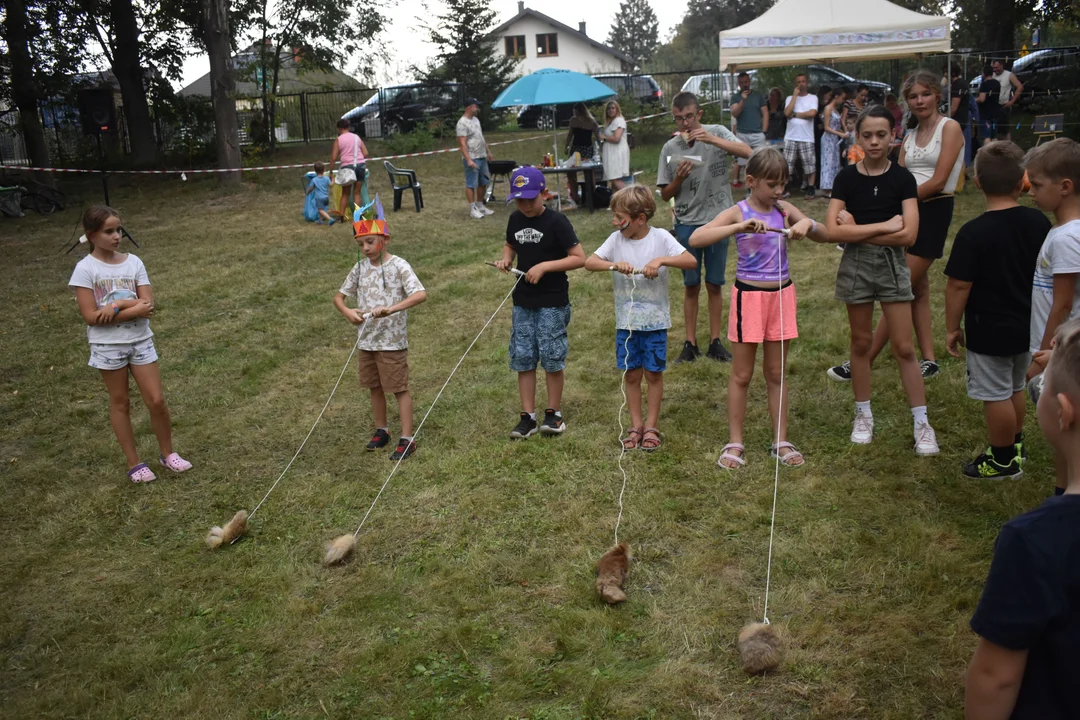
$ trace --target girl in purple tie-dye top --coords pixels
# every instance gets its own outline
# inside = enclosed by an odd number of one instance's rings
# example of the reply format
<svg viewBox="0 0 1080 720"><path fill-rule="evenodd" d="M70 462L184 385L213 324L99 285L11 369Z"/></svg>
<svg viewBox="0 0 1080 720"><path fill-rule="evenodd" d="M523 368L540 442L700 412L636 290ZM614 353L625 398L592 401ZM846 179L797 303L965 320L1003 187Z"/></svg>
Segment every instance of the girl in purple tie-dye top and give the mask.
<svg viewBox="0 0 1080 720"><path fill-rule="evenodd" d="M694 232L689 241L690 247L703 247L734 235L738 250L736 281L733 287L729 315L729 339L732 343L733 363L727 398L730 440L723 448L718 463L723 469L736 470L746 464L743 437L748 388L754 371L758 343L763 345L763 371L766 381L770 414L776 441L770 453L786 466L793 467L804 465L804 458L797 448L786 439L787 388L782 384L789 340L798 336L795 289L789 275L787 239L797 240L808 236L818 242L829 242L826 229L780 198L788 179L787 165L781 153L771 146L756 149L746 166L747 184L751 190L749 198L722 212L714 219Z"/></svg>

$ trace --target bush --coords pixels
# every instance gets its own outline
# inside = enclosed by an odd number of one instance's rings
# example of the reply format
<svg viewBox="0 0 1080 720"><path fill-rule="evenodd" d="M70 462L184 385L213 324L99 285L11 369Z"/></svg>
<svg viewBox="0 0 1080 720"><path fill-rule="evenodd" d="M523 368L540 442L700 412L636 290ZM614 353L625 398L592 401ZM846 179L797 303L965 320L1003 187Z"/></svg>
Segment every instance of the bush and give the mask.
<svg viewBox="0 0 1080 720"><path fill-rule="evenodd" d="M436 137L428 127L418 126L409 133L398 133L385 138L385 147L390 154L406 154L416 152L421 152L435 149Z"/></svg>

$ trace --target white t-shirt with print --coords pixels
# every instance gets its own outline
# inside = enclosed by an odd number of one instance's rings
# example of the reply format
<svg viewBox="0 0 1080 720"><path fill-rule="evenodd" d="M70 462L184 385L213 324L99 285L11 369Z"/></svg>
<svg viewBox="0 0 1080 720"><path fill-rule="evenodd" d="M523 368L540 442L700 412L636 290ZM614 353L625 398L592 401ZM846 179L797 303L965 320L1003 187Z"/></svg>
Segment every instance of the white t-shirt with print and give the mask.
<svg viewBox="0 0 1080 720"><path fill-rule="evenodd" d="M458 121L456 125L456 137L465 137L468 154L473 159L486 158L487 154L487 147L486 142L483 136L481 125L478 117L469 118L462 116Z"/></svg>
<svg viewBox="0 0 1080 720"><path fill-rule="evenodd" d="M1040 349L1053 302L1053 290L1054 276L1059 275L1080 273L1080 220L1075 220L1051 229L1044 242L1036 263L1033 286L1030 340L1030 351L1034 352ZM1078 284L1074 297L1069 319L1080 317L1080 284Z"/></svg>
<svg viewBox="0 0 1080 720"><path fill-rule="evenodd" d="M75 266L68 286L92 289L97 309L118 300L137 299L137 286L149 286L150 282L143 262L135 254L128 253L122 262L115 264L104 262L88 254ZM153 335L148 318L141 317L125 322L115 322L105 325L87 325L88 342L92 344L130 344L144 340Z"/></svg>
<svg viewBox="0 0 1080 720"><path fill-rule="evenodd" d="M614 294L616 317L616 327L620 329L646 331L668 329L672 326L669 305L668 267L661 267L656 279L647 279L640 274L629 277L620 273L614 273ZM649 232L644 238L633 240L625 238L620 231L613 232L594 254L611 263L626 262L639 269L658 257L678 255L686 251L667 230L651 227ZM631 292L634 300L631 305Z"/></svg>
<svg viewBox="0 0 1080 720"><path fill-rule="evenodd" d="M380 265L374 265L366 258L357 263L349 273L339 291L343 295L354 299L358 310L365 312L378 307L389 307L424 289L411 267L406 261L397 256L391 256ZM382 318L373 318L358 326L358 348L367 351L389 351L407 349L407 310Z"/></svg>
<svg viewBox="0 0 1080 720"><path fill-rule="evenodd" d="M784 141L814 143L814 120L794 117L794 113L799 113L818 109L818 99L813 93L802 96L796 96L792 117L788 119L785 134ZM785 100L785 109L790 102L792 96L788 96Z"/></svg>

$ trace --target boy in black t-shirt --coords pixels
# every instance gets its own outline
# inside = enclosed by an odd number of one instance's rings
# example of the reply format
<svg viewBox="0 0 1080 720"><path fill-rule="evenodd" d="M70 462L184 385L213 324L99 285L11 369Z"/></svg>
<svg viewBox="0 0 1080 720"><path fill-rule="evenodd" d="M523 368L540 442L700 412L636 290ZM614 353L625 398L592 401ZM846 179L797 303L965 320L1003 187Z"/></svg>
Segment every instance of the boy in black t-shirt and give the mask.
<svg viewBox="0 0 1080 720"><path fill-rule="evenodd" d="M1074 320L1058 328L1037 409L1038 423L1053 447L1065 458L1067 482L1065 495L1048 498L1041 506L1007 522L998 535L986 584L970 626L981 637L968 669L966 682L965 717L971 720L1002 718L1041 720L1074 719L1080 717L1080 694L1076 690L1075 670L1080 649L1080 509L1080 321Z"/></svg>
<svg viewBox="0 0 1080 720"><path fill-rule="evenodd" d="M952 356L960 358L959 346L966 346L967 385L969 398L982 401L989 434L990 447L962 470L970 478L1021 478L1023 461L1023 427L1025 416L1025 374L1032 360L1028 350L1032 289L1036 261L1051 224L1042 212L1018 205L1017 199L1023 190L1023 150L1009 141L998 141L980 148L975 160L976 183L985 195L987 212L965 224L957 234L945 272L949 278L946 290L947 349Z"/></svg>
<svg viewBox="0 0 1080 720"><path fill-rule="evenodd" d="M528 166L516 169L511 176L509 198L515 201L517 209L508 220L503 258L494 264L507 273L517 255L517 268L526 274L514 289L513 320L509 351L511 369L518 373L518 386L523 410L518 425L511 431L510 438L527 438L539 429L542 434L561 434L566 428L560 409L564 378L563 374L568 348L567 328L571 313L566 272L583 266L586 258L569 220L562 214L545 208L542 197L546 187L544 175L537 169ZM545 369L549 407L538 429L535 409L536 367L538 363Z"/></svg>

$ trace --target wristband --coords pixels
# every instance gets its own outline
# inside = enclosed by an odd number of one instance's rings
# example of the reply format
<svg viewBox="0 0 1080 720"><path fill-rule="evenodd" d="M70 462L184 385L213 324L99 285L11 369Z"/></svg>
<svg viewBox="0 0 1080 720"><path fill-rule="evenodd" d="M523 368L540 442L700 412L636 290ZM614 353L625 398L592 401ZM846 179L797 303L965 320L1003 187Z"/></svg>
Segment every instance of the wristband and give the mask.
<svg viewBox="0 0 1080 720"><path fill-rule="evenodd" d="M815 220L814 221L811 217L812 227L810 231L811 233L815 233L818 229L818 225Z"/></svg>

